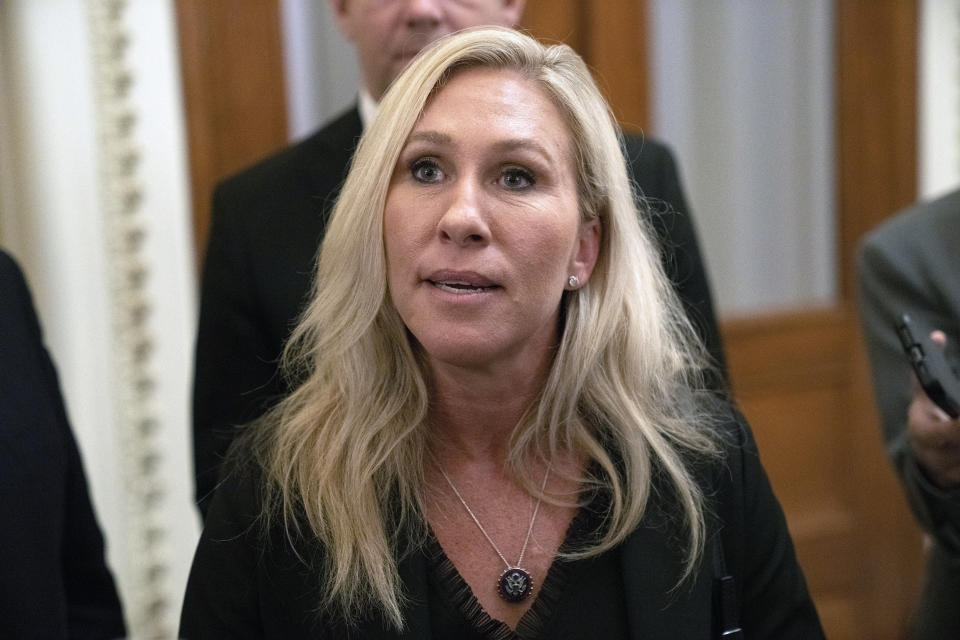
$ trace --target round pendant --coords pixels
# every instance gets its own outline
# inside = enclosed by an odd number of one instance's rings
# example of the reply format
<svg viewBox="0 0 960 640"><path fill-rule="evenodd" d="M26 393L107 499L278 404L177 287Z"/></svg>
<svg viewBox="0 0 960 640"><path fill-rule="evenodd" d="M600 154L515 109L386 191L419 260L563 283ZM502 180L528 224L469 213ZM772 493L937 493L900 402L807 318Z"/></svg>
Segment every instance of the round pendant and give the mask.
<svg viewBox="0 0 960 640"><path fill-rule="evenodd" d="M529 572L519 567L512 567L505 570L500 576L497 583L497 589L499 596L507 602L516 603L521 601L528 597L533 590L533 579Z"/></svg>

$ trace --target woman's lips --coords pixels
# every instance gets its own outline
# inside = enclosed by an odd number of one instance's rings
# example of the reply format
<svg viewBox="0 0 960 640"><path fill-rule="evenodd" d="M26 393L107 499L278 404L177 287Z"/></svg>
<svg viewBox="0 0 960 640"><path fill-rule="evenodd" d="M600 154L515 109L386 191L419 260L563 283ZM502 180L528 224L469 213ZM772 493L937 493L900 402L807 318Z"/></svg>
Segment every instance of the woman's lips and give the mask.
<svg viewBox="0 0 960 640"><path fill-rule="evenodd" d="M431 273L425 280L437 288L443 291L456 294L469 294L486 292L499 288L498 284L490 278L476 272L462 271L442 270Z"/></svg>
<svg viewBox="0 0 960 640"><path fill-rule="evenodd" d="M499 287L493 286L488 286L480 287L471 285L466 283L454 282L442 282L430 281L434 286L443 291L458 294L465 294L480 293L490 291Z"/></svg>

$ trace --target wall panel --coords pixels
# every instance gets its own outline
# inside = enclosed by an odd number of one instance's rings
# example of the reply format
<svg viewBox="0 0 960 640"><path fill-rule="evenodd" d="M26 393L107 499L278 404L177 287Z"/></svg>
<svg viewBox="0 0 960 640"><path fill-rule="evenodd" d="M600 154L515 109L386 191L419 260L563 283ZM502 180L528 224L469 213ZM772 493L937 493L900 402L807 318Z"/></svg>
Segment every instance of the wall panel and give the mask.
<svg viewBox="0 0 960 640"><path fill-rule="evenodd" d="M283 58L278 0L238 3L227 0L177 0L176 7L189 146L195 246L200 267L207 240L212 190L218 181L285 145L288 140Z"/></svg>

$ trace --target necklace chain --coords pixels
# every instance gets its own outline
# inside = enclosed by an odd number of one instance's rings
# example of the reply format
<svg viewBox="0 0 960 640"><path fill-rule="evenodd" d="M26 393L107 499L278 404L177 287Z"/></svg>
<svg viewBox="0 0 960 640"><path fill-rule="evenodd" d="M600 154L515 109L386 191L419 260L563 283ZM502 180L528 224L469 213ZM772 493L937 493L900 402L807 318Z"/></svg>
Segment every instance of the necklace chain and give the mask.
<svg viewBox="0 0 960 640"><path fill-rule="evenodd" d="M532 531L541 503L550 469L549 464L545 473L541 487L540 494L537 499L520 554L518 559L516 565L511 565L488 534L476 516L441 465L438 465L439 470L457 497L480 531L509 570L515 567L520 567L531 536Z"/></svg>

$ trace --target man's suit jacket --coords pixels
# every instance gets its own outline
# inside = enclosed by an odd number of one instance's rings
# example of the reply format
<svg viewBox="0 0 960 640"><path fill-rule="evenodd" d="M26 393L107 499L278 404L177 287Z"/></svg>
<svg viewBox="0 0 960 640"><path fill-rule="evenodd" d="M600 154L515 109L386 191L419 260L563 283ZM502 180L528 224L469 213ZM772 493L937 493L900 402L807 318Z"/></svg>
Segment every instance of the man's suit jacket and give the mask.
<svg viewBox="0 0 960 640"><path fill-rule="evenodd" d="M193 399L194 448L198 501L203 511L215 485L219 466L237 427L258 417L288 390L278 371L278 360L284 343L306 301L327 216L334 203L362 130L358 110L351 109L305 140L222 182L214 192L211 232L203 271ZM674 161L669 151L657 142L627 137L626 153L634 180L651 205L652 223L662 242L664 267L677 288L681 301L722 371L725 364L706 274Z"/></svg>
<svg viewBox="0 0 960 640"><path fill-rule="evenodd" d="M630 639L720 638L721 626L728 631L741 626L745 635L735 637L815 640L824 636L808 593L781 511L759 459L750 430L741 417L732 415L722 427L725 455L700 471L708 507L708 538L704 555L691 581L674 590L682 568L676 541L684 535L675 528L677 508L665 486L654 491L641 525L613 552L618 555ZM362 638L368 640L431 639L429 603L426 599L428 567L422 551L409 554L397 565L410 602L404 613L408 626L403 634L387 627L374 615L351 630L316 611L322 582L322 549L318 543L300 540L295 550L282 524L276 521L267 535L258 521L261 478L249 467L225 475L224 490L216 493L192 567L181 619L180 637L192 640L215 638ZM717 579L728 575L726 599L717 591ZM557 606L577 608L577 603L558 601Z"/></svg>
<svg viewBox="0 0 960 640"><path fill-rule="evenodd" d="M908 407L912 397L911 370L895 331L895 324L903 313L909 313L919 328L944 330L948 339L948 357L960 366L960 198L960 190L936 200L915 206L896 216L866 237L858 255L859 301L861 318L871 364L874 388L881 416L886 443L918 520L937 542L930 559L923 603L917 619L917 637L960 637L960 532L960 488L950 492L940 490L925 477L910 452L906 429Z"/></svg>
<svg viewBox="0 0 960 640"><path fill-rule="evenodd" d="M67 419L54 366L42 342L40 327L23 276L11 258L0 250L0 636L14 638L118 638L126 635L114 581L105 563L103 540L90 502L80 456Z"/></svg>

